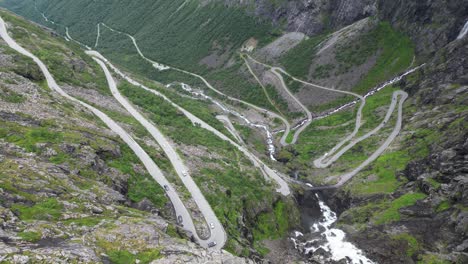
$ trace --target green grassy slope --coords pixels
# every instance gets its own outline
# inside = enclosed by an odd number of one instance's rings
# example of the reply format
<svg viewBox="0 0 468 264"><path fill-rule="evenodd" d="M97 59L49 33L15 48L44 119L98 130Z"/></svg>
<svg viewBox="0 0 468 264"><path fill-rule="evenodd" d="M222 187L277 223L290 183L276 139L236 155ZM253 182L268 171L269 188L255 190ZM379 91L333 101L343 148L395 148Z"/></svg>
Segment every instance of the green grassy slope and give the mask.
<svg viewBox="0 0 468 264"><path fill-rule="evenodd" d="M250 37L254 37L262 42L266 42L270 37L270 28L267 24L261 23L246 15L243 10L226 7L216 1L203 5L198 1L189 1L180 9L185 0L166 1L162 0L151 1L143 0L94 1L90 0L79 1L67 0L37 0L38 8L53 20L69 27L71 32L79 40L90 46L94 45L96 34L96 26L98 22L103 22L117 29L133 35L138 39L142 49L148 56L165 63L193 70L200 70L198 63L201 59L211 53L214 45L222 46L225 50L229 47L237 48ZM28 17L38 17L34 14L33 1L29 0L19 1L7 1L2 4L10 9ZM118 41L115 45L119 45Z"/></svg>

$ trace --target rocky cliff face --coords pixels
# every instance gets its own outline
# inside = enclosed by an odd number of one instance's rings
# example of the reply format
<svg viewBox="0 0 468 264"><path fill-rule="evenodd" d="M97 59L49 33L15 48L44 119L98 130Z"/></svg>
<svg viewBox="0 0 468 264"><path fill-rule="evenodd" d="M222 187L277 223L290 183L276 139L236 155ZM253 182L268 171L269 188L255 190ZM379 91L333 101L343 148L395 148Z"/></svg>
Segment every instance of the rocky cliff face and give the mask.
<svg viewBox="0 0 468 264"><path fill-rule="evenodd" d="M380 18L391 22L394 27L410 36L416 45L416 50L418 54L433 55L439 49L443 47L456 38L468 18L468 1L464 0L436 1L438 0L428 1L388 1L378 0L379 14Z"/></svg>
<svg viewBox="0 0 468 264"><path fill-rule="evenodd" d="M408 34L416 44L418 53L432 54L438 49L455 39L467 18L468 4L467 0L433 1L418 1L414 0L408 1L362 0L335 0L331 1L315 0L274 1L270 0L251 1L238 0L223 0L229 5L238 5L246 7L249 13L270 21L288 31L295 31L302 32L308 35L316 35L328 30L336 30L366 17L377 16L382 19L390 21L395 28Z"/></svg>
<svg viewBox="0 0 468 264"><path fill-rule="evenodd" d="M326 30L336 29L350 24L358 20L366 17L375 15L377 12L376 0L332 0L334 1L314 0L272 1L272 0L249 1L235 0L224 0L229 5L240 5L246 7L251 14L270 20L277 26L283 27L286 30L292 32L302 32L308 35L315 35L323 32Z"/></svg>

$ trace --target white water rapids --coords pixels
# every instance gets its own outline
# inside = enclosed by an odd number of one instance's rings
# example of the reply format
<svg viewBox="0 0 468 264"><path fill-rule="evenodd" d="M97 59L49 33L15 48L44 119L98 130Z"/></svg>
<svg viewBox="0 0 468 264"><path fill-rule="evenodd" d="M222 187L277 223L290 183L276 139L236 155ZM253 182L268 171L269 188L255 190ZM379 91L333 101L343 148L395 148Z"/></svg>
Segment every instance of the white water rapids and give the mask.
<svg viewBox="0 0 468 264"><path fill-rule="evenodd" d="M363 254L362 250L359 249L350 242L345 241L346 234L342 230L332 227L337 220L336 214L321 200L317 194L316 194L322 214L321 219L312 225L310 229L311 234L317 234L318 236L304 242L299 242L300 238L305 236L300 232L296 231L293 237L289 238L293 241L295 248L301 251L306 255L311 253L314 254L317 250L322 249L330 254L330 257L322 256L319 258L323 261L331 261L329 260L338 261L346 258L348 264L370 264L374 263Z"/></svg>

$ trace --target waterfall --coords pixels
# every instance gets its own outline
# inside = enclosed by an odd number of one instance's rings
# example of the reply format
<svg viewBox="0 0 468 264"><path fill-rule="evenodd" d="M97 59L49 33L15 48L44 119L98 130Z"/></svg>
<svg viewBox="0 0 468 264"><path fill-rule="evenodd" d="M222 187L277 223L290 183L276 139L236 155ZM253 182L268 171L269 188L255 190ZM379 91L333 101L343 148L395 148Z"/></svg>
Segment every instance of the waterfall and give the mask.
<svg viewBox="0 0 468 264"><path fill-rule="evenodd" d="M296 231L294 233L294 237L290 237L295 247L304 254L319 254L321 260L325 262L345 260L345 263L352 264L373 264L374 262L365 256L363 251L359 249L353 244L347 241L345 233L340 229L333 227L334 224L337 220L337 215L323 201L320 197L316 194L322 214L321 218L310 226L310 234L317 234L313 239L306 239L303 233ZM330 256L320 255L320 250L327 252Z"/></svg>
<svg viewBox="0 0 468 264"><path fill-rule="evenodd" d="M460 32L457 38L457 39L461 39L465 37L468 32L468 20L467 20L464 26Z"/></svg>

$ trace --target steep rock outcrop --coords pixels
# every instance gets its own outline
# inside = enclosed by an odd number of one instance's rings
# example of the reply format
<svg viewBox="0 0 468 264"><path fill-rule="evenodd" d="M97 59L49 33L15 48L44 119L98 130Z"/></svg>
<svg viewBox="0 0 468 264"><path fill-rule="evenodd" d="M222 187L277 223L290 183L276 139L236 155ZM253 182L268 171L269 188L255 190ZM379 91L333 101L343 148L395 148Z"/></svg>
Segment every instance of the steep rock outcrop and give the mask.
<svg viewBox="0 0 468 264"><path fill-rule="evenodd" d="M336 29L352 23L360 19L370 16L375 15L377 11L375 0L335 0L331 1L317 0L311 0L275 1L268 0L254 1L228 0L223 0L229 5L239 5L247 7L248 12L254 15L273 22L274 25L284 27L285 30L294 32L295 31L302 32L308 35L315 35L321 33L326 29Z"/></svg>

